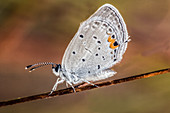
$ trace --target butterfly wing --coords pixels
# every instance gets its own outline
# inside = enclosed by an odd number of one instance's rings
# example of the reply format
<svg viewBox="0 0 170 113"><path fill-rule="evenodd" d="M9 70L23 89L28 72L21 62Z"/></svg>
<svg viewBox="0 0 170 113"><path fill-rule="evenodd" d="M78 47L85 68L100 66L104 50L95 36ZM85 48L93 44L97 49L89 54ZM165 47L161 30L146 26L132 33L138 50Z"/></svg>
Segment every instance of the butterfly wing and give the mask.
<svg viewBox="0 0 170 113"><path fill-rule="evenodd" d="M122 17L118 11L115 7L109 4L104 4L106 5L101 6L96 12L85 21L81 23L77 33L75 35L69 44L64 54L62 61L62 68L65 75L72 74L73 74L81 78L86 79L90 81L93 81L103 79L107 77L98 77L98 79L94 78L99 75L99 73L103 72L107 70L120 61L121 61L123 55L127 47L127 43L128 37L127 29L124 21Z"/></svg>

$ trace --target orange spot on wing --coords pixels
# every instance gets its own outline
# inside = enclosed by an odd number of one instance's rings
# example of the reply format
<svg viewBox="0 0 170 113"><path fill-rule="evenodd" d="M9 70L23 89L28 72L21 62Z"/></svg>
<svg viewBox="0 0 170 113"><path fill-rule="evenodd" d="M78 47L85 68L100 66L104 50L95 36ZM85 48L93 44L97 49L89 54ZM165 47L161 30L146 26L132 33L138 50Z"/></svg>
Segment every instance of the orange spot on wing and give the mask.
<svg viewBox="0 0 170 113"><path fill-rule="evenodd" d="M114 49L118 47L119 47L119 45L115 46L113 45L115 41L115 39L112 39L111 36L109 36L108 41L108 42L112 42L110 44L110 48Z"/></svg>

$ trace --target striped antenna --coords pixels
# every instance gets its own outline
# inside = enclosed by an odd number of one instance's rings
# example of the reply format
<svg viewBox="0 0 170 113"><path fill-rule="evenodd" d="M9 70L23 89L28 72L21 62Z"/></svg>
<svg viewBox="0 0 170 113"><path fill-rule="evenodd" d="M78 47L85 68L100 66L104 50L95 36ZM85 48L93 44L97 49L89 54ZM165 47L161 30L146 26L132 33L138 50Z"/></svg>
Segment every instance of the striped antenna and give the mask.
<svg viewBox="0 0 170 113"><path fill-rule="evenodd" d="M49 65L57 65L55 63L49 62L41 62L43 63L38 63L31 65L26 66L25 69L27 69L32 68L28 71L31 72L36 69L40 67L46 66Z"/></svg>

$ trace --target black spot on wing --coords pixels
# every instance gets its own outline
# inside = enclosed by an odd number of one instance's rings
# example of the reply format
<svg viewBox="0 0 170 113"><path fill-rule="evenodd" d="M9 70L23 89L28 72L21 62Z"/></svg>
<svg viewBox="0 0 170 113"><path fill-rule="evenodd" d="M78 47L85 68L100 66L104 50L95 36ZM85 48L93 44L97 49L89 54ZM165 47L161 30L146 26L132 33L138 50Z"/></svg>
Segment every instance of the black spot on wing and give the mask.
<svg viewBox="0 0 170 113"><path fill-rule="evenodd" d="M84 38L84 36L82 34L78 37L83 38Z"/></svg>
<svg viewBox="0 0 170 113"><path fill-rule="evenodd" d="M116 51L118 50L114 49L114 53L118 52Z"/></svg>
<svg viewBox="0 0 170 113"><path fill-rule="evenodd" d="M71 53L76 54L76 52L74 51Z"/></svg>
<svg viewBox="0 0 170 113"><path fill-rule="evenodd" d="M112 44L115 46L119 45L117 41L116 41Z"/></svg>
<svg viewBox="0 0 170 113"><path fill-rule="evenodd" d="M95 39L97 39L97 37L95 36L92 37Z"/></svg>
<svg viewBox="0 0 170 113"><path fill-rule="evenodd" d="M98 69L100 69L100 65L98 65Z"/></svg>
<svg viewBox="0 0 170 113"><path fill-rule="evenodd" d="M97 43L101 44L101 41L97 41Z"/></svg>
<svg viewBox="0 0 170 113"><path fill-rule="evenodd" d="M102 59L105 60L105 58L106 57L102 56Z"/></svg>
<svg viewBox="0 0 170 113"><path fill-rule="evenodd" d="M115 35L112 35L113 40L115 37Z"/></svg>

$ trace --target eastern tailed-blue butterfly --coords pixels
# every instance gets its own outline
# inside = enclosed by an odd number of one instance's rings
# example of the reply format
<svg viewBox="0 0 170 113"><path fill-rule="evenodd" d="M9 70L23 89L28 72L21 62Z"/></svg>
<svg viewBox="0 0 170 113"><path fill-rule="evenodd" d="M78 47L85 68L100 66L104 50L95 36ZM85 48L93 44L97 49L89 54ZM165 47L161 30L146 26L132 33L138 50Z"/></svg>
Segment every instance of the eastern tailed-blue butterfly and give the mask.
<svg viewBox="0 0 170 113"><path fill-rule="evenodd" d="M74 84L77 84L85 82L93 85L95 85L90 82L105 79L114 75L116 72L110 69L111 67L121 61L122 57L126 50L128 42L129 42L129 38L125 22L119 12L115 7L110 4L106 4L102 6L101 6L96 12L85 21L81 23L77 33L75 35L69 44L64 54L61 65L59 64L51 63L47 62L43 63L39 63L32 65L27 66L26 69L31 68L30 71L31 71L39 67L41 67L47 65L52 65L52 71L58 78L51 92L51 93L56 90L58 84L63 83L65 80L67 85L68 83L74 90Z"/></svg>

